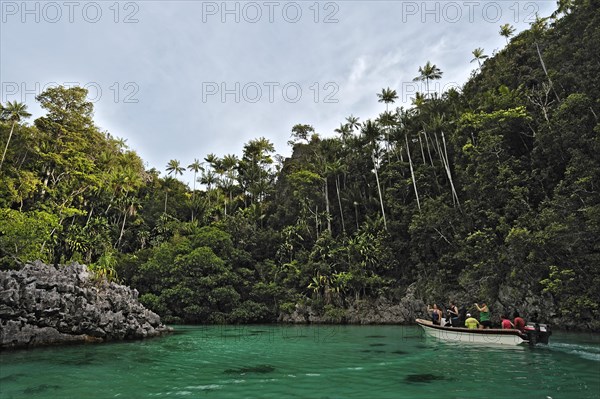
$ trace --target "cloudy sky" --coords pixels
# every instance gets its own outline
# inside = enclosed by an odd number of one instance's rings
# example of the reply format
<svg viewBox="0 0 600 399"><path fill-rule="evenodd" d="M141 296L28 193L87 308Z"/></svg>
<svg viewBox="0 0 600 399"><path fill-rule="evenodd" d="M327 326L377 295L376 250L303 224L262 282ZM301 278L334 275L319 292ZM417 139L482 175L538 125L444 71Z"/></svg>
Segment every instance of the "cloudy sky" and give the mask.
<svg viewBox="0 0 600 399"><path fill-rule="evenodd" d="M554 8L555 1L365 1L163 1L0 1L0 63L1 101L22 101L28 105L35 118L43 114L33 98L47 87L60 84L86 86L95 105L95 119L100 128L122 138L152 167L162 170L170 159L177 159L186 165L211 153L240 155L244 144L253 138L266 137L274 143L278 154L289 155L290 128L297 123L312 124L320 134L328 136L350 113L364 120L375 116L386 108L377 102L376 93L386 86L398 91L398 105L409 105L415 91L424 89L412 81L428 59L443 71L443 79L429 88L438 91L462 85L477 65L471 62L471 50L482 46L489 55L505 46L505 39L498 34L500 25L510 23L519 31L524 30L537 14L548 16Z"/></svg>

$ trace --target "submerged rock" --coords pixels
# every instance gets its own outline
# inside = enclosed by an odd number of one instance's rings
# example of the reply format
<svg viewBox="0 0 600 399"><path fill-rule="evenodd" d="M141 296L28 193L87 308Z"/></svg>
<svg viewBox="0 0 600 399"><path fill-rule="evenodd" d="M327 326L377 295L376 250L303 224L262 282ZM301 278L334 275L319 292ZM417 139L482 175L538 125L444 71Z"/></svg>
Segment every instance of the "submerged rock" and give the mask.
<svg viewBox="0 0 600 399"><path fill-rule="evenodd" d="M138 292L120 284L103 282L99 283L85 265L74 263L70 265L56 267L37 262L25 265L21 270L0 271L0 349L30 347L57 344L97 342L116 340L145 338L163 334L171 330L160 322L159 316L143 307L138 301Z"/></svg>
<svg viewBox="0 0 600 399"><path fill-rule="evenodd" d="M405 377L405 381L409 383L430 383L436 381L442 380L446 379L442 376L438 376L433 374L410 374Z"/></svg>
<svg viewBox="0 0 600 399"><path fill-rule="evenodd" d="M259 366L241 367L243 368L233 369L228 369L224 371L224 373L229 374L235 374L258 373L270 373L274 371L276 369L272 366L268 365L257 365Z"/></svg>

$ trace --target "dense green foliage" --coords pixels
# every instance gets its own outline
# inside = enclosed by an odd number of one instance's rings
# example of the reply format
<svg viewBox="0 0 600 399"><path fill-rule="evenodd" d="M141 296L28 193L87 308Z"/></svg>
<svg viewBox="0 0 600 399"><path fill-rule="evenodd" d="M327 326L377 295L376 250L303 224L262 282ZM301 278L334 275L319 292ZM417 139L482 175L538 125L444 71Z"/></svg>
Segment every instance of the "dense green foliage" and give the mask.
<svg viewBox="0 0 600 399"><path fill-rule="evenodd" d="M36 98L48 113L29 126L23 121L29 116L21 103L3 106L0 136L7 149L0 172L0 263L4 268L37 258L58 264L73 260L90 263L99 274L118 279L139 289L142 302L169 320L196 323L272 321L302 302L333 315L352 301L383 296L396 301L414 281L424 299L447 298L448 293L466 292L472 299L495 300L502 286L511 286L540 295L551 295L559 306L558 312L587 319L600 318L600 100L599 58L600 18L597 0L562 2L553 18L537 20L530 29L513 38L507 47L489 59L479 47L473 54L480 67L460 91L453 90L439 95L418 94L411 109L389 109L397 98L396 90L385 89L377 96L386 108L377 118L362 122L352 115L337 129L335 137L321 137L311 125L299 124L292 128L293 155L286 159L275 156L272 143L262 138L244 144L242 156L210 154L186 167L198 178L191 189L176 179L185 168L177 159L168 163L165 178L156 170L145 170L141 159L124 142L98 130L92 120L92 108L83 89L51 88ZM441 69L428 61L416 79L426 81L441 77ZM502 26L503 36L512 36L511 26Z"/></svg>

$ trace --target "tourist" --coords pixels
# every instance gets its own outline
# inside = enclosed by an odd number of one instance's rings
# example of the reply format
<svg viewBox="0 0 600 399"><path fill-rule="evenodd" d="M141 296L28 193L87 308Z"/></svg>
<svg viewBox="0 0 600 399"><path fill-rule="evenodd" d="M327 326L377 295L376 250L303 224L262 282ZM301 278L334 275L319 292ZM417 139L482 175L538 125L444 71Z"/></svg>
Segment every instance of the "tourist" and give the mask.
<svg viewBox="0 0 600 399"><path fill-rule="evenodd" d="M510 321L506 315L502 315L501 317L502 321L501 323L502 329L510 329L514 328L514 326L512 322Z"/></svg>
<svg viewBox="0 0 600 399"><path fill-rule="evenodd" d="M452 327L459 327L459 312L458 308L455 304L454 301L452 301L448 310L447 311L448 315L450 318Z"/></svg>
<svg viewBox="0 0 600 399"><path fill-rule="evenodd" d="M489 309L486 303L484 301L480 307L476 302L475 305L480 313L480 323L483 327L484 328L491 328L491 323L490 318Z"/></svg>
<svg viewBox="0 0 600 399"><path fill-rule="evenodd" d="M524 332L526 323L524 319L520 317L519 313L516 311L515 311L513 316L514 318L514 327L522 332Z"/></svg>
<svg viewBox="0 0 600 399"><path fill-rule="evenodd" d="M480 324L478 320L472 317L470 313L467 313L466 315L467 319L465 321L465 326L470 329L475 329L479 328Z"/></svg>
<svg viewBox="0 0 600 399"><path fill-rule="evenodd" d="M438 308L437 304L433 304L433 307L430 308L429 305L427 310L430 314L432 319L433 324L437 325L441 325L440 324L442 317L442 311Z"/></svg>

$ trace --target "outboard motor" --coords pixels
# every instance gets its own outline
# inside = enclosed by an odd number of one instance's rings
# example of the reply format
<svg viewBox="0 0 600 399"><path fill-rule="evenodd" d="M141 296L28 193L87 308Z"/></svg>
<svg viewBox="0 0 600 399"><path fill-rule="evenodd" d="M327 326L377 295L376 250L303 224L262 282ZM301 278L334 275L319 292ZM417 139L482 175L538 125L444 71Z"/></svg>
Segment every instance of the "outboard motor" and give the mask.
<svg viewBox="0 0 600 399"><path fill-rule="evenodd" d="M550 325L531 322L528 322L525 327L524 332L527 337L529 343L532 347L538 343L548 344L548 341L551 334Z"/></svg>

